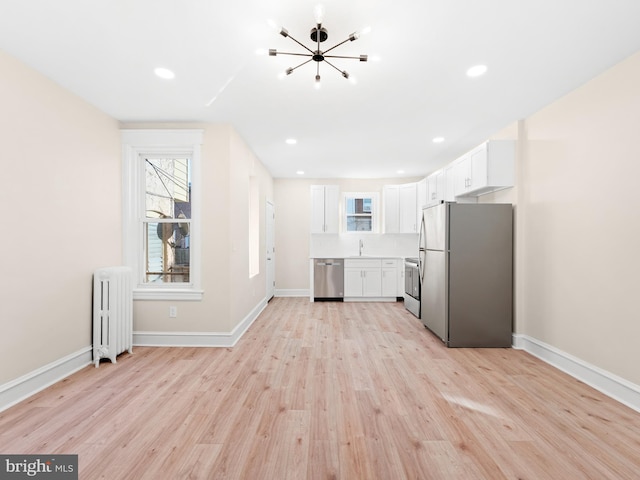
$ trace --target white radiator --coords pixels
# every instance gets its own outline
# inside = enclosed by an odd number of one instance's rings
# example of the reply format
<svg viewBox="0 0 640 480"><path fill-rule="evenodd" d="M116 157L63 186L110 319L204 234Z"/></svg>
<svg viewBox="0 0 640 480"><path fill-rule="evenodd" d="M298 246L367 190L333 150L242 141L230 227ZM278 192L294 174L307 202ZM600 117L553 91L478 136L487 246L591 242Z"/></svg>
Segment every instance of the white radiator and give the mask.
<svg viewBox="0 0 640 480"><path fill-rule="evenodd" d="M100 359L108 358L112 363L116 363L116 356L127 350L131 354L133 341L132 324L133 297L132 288L132 272L130 267L109 267L97 269L94 273L93 304L93 359L96 369L99 365Z"/></svg>

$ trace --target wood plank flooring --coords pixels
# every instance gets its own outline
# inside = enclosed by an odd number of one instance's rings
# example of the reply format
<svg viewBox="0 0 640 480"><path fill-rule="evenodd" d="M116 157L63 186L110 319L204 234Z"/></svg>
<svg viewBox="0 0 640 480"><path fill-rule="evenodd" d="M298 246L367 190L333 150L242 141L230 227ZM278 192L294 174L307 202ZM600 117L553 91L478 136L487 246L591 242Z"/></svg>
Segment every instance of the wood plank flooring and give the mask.
<svg viewBox="0 0 640 480"><path fill-rule="evenodd" d="M507 349L447 349L398 303L310 303L307 299L275 298L234 348L134 348L134 353L120 355L117 364L102 363L98 370L91 366L0 414L0 453L78 454L80 479L159 479L486 479L640 479L640 415L522 351Z"/></svg>

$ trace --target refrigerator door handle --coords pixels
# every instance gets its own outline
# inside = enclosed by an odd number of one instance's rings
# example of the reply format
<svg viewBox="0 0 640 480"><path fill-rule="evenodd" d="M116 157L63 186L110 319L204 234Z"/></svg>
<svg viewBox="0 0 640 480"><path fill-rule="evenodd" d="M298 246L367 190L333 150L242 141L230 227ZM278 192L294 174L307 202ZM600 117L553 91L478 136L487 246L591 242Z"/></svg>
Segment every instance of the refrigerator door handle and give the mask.
<svg viewBox="0 0 640 480"><path fill-rule="evenodd" d="M426 257L426 234L425 217L424 210L421 219L420 231L419 236L419 253L418 257L419 265L419 273L421 282L425 281L424 280L425 267Z"/></svg>

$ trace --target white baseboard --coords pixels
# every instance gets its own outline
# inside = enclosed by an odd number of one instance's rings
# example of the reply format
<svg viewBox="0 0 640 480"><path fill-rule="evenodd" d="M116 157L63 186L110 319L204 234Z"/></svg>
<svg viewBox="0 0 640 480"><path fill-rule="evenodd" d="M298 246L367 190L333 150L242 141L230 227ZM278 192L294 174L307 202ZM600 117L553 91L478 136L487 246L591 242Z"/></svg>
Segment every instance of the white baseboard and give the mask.
<svg viewBox="0 0 640 480"><path fill-rule="evenodd" d="M310 289L275 289L275 297L310 297Z"/></svg>
<svg viewBox="0 0 640 480"><path fill-rule="evenodd" d="M640 413L640 386L632 383L624 379L558 349L541 341L526 335L513 334L513 347L527 352L590 386Z"/></svg>
<svg viewBox="0 0 640 480"><path fill-rule="evenodd" d="M92 347L90 346L66 356L42 367L25 375L0 386L0 412L9 408L25 399L67 377L87 366L92 364Z"/></svg>
<svg viewBox="0 0 640 480"><path fill-rule="evenodd" d="M83 349L0 386L0 412L18 403L87 366L92 364L92 346ZM192 332L134 332L134 346L177 346L230 347L234 346L267 305L266 300L262 300L231 333Z"/></svg>
<svg viewBox="0 0 640 480"><path fill-rule="evenodd" d="M133 342L134 346L161 346L184 347L233 347L237 342L265 308L267 304L266 300L263 300L230 332L219 333L215 332L169 332L133 331Z"/></svg>

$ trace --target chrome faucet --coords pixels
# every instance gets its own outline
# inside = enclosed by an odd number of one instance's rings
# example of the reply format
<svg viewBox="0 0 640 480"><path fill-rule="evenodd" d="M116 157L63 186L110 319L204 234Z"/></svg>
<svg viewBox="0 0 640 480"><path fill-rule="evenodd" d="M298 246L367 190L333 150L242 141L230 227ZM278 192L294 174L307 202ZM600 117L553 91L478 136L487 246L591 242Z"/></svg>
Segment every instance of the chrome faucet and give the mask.
<svg viewBox="0 0 640 480"><path fill-rule="evenodd" d="M363 241L361 238L359 241L359 256L362 256L362 251L364 244L363 246Z"/></svg>

